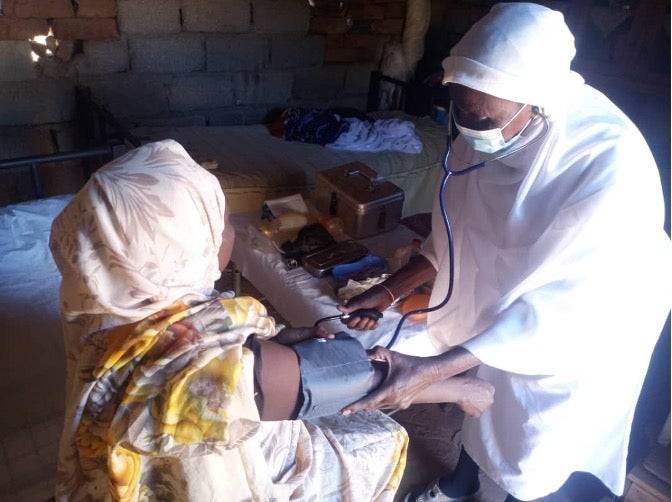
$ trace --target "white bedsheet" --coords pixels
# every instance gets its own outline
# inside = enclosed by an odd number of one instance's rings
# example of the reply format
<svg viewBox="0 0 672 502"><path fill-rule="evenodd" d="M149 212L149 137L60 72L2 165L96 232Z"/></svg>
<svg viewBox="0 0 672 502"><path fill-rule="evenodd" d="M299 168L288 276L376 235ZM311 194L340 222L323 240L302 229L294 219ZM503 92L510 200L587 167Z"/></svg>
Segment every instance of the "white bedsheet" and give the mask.
<svg viewBox="0 0 672 502"><path fill-rule="evenodd" d="M0 414L0 431L7 432L49 418L63 410L64 382L64 350L60 324L59 303L60 275L53 260L48 246L49 234L52 220L71 199L69 195L21 203L0 208L0 323L3 343L0 352L0 392L6 407L10 402L15 412Z"/></svg>
<svg viewBox="0 0 672 502"><path fill-rule="evenodd" d="M422 145L422 151L417 154L392 151L376 152L337 150L316 144L288 141L272 136L263 124L201 127L146 127L134 129L133 133L146 141L170 138L179 142L197 162L216 161L219 167L213 171L220 181L233 212L247 212L261 208L264 201L300 192L305 198L313 195L316 172L356 161L362 162L374 170L380 177L392 182L404 191L403 217L431 210L434 191L443 174L442 161L446 145L446 129L427 117L415 117L396 112L374 114L375 118L397 118L412 121Z"/></svg>
<svg viewBox="0 0 672 502"><path fill-rule="evenodd" d="M232 258L240 272L256 287L287 321L292 326L311 326L319 319L340 313L336 308L338 301L333 290L333 281L331 277L316 278L300 267L288 270L278 250L273 249L268 239L256 229L260 222L257 213L240 213L232 215L231 221L236 228L236 238ZM427 340L425 323L406 320L393 348L401 352L416 355L435 355L437 350ZM371 253L388 258L398 246L406 245L419 236L402 224L390 232L361 240ZM367 349L376 345L386 345L392 337L401 316L400 307L396 306L385 312L376 330L352 333ZM338 320L323 323L332 331L350 331Z"/></svg>

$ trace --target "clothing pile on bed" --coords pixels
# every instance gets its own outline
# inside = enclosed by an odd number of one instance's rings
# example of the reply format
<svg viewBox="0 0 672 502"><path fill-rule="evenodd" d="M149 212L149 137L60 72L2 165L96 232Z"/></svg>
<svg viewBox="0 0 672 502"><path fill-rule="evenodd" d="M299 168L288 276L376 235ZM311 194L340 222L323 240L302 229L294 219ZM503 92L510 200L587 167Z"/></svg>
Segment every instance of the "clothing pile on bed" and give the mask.
<svg viewBox="0 0 672 502"><path fill-rule="evenodd" d="M316 108L310 109L298 107L292 107L284 110L281 115L284 125L281 133L285 140L320 144L331 148L344 150L377 152L389 150L415 154L422 152L422 143L415 131L415 124L411 121L395 118L373 119L361 113L340 112L335 110Z"/></svg>

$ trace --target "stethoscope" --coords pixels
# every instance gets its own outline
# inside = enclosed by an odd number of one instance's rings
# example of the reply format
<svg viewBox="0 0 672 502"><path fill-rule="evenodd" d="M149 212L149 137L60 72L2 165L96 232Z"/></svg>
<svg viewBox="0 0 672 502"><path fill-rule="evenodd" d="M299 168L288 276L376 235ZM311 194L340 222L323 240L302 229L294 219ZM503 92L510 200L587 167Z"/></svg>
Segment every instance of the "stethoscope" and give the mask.
<svg viewBox="0 0 672 502"><path fill-rule="evenodd" d="M392 337L385 347L390 350L397 340L405 320L414 315L429 313L443 308L448 302L452 296L454 284L454 240L449 216L446 208L444 195L448 180L453 176L462 176L487 166L492 163L513 155L527 148L545 136L549 129L548 118L543 114L537 114L543 119L544 131L536 137L520 146L512 149L507 149L493 157L460 170L454 170L449 167L448 159L452 151L452 113L449 113L448 124L447 144L442 163L444 174L440 186L439 201L441 213L447 235L449 276L448 288L444 299L439 303L433 306L412 310L404 313L398 322ZM321 322L334 319L339 319L345 324L350 318L359 317L367 317L377 321L383 314L375 309L360 309L347 314L335 315L320 319L315 323L316 327ZM532 119L525 127L523 131L535 120Z"/></svg>

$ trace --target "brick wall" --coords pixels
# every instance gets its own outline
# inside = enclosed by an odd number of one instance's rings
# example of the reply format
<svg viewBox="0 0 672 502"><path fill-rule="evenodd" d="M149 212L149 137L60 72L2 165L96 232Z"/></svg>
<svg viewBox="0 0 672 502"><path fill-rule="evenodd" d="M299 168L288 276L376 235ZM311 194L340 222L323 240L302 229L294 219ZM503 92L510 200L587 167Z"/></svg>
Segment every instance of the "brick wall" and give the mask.
<svg viewBox="0 0 672 502"><path fill-rule="evenodd" d="M97 100L128 125L157 124L193 124L216 125L260 122L271 108L291 105L364 107L370 71L378 66L383 45L401 38L407 0L313 0L271 0L3 0L0 21L0 159L73 148L74 90L77 85L89 86ZM0 172L0 183L8 190L30 193L30 184L23 175ZM0 195L0 205L8 202Z"/></svg>
<svg viewBox="0 0 672 502"><path fill-rule="evenodd" d="M406 0L353 0L346 2L315 0L312 7L305 0L76 0L3 0L0 26L0 125L28 125L65 122L73 118L73 86L82 84L90 86L95 94L116 116L140 121L146 117L178 119L184 115L197 116L205 123L258 122L268 108L295 102L322 106L347 105L363 107L369 71L377 66L384 43L402 37Z"/></svg>

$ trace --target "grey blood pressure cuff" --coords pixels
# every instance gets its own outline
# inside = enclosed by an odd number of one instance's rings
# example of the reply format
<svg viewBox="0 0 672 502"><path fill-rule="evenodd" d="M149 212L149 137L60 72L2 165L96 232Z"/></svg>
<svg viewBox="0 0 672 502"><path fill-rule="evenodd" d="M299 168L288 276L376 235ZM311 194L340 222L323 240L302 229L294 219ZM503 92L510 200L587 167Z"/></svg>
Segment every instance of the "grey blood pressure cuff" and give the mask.
<svg viewBox="0 0 672 502"><path fill-rule="evenodd" d="M301 388L302 402L298 407L296 419L316 418L337 413L348 405L364 397L382 381L383 375L381 370L373 366L360 342L344 332L338 332L333 339L320 338L303 341L292 346L298 357L301 377Z"/></svg>

